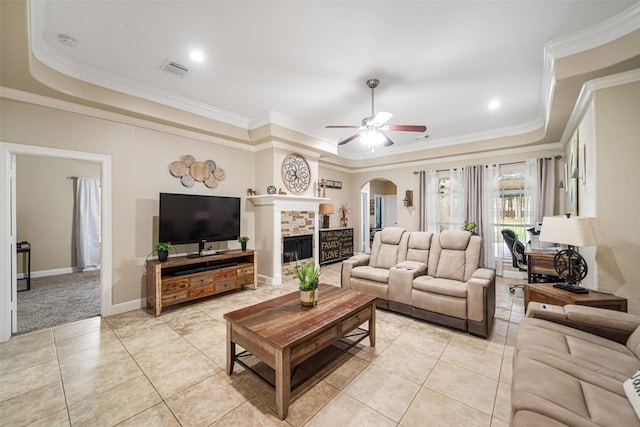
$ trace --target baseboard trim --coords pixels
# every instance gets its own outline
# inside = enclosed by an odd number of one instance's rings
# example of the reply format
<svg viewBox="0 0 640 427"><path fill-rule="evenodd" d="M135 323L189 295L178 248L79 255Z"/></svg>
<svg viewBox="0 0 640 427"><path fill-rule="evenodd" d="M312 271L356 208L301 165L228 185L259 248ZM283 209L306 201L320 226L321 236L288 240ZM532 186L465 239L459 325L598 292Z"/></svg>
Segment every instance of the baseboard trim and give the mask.
<svg viewBox="0 0 640 427"><path fill-rule="evenodd" d="M31 273L31 278L36 278L53 276L73 273L81 271L74 267L64 267L66 268L53 269L49 270L33 271ZM17 273L17 279L26 279L26 273Z"/></svg>
<svg viewBox="0 0 640 427"><path fill-rule="evenodd" d="M122 303L116 304L111 305L111 315L119 314L140 309L146 307L146 298L141 298L139 299L130 301Z"/></svg>

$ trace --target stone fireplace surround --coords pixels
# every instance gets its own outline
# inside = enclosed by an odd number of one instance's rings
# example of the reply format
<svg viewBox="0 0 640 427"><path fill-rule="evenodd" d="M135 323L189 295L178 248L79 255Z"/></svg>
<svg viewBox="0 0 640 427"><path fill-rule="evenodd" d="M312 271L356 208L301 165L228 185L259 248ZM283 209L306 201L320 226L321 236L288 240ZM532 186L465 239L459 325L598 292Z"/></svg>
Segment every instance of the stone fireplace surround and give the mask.
<svg viewBox="0 0 640 427"><path fill-rule="evenodd" d="M294 276L290 271L295 262L283 264L283 241L285 236L312 235L313 257L306 260L318 264L319 258L317 245L319 233L318 211L320 203L323 203L331 199L304 196L282 195L262 195L248 197L255 207L256 225L256 246L258 253L258 273L259 281L267 284L278 285Z"/></svg>

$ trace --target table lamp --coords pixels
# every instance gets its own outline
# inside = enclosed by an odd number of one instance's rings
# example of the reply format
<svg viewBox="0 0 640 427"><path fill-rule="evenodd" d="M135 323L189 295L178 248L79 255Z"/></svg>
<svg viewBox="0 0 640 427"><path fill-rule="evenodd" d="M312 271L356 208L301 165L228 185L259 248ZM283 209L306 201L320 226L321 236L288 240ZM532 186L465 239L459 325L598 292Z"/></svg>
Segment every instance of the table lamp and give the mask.
<svg viewBox="0 0 640 427"><path fill-rule="evenodd" d="M329 203L322 203L320 204L319 205L319 214L323 216L322 228L329 228L330 221L329 214L333 214L334 212L334 208L333 204Z"/></svg>
<svg viewBox="0 0 640 427"><path fill-rule="evenodd" d="M554 267L559 277L563 278L566 283L555 283L555 287L576 293L588 293L587 289L577 285L586 277L588 270L586 261L579 253L575 251L575 247L586 246L597 246L605 243L604 235L597 218L589 217L571 217L569 213L565 216L558 216L544 217L539 237L540 241L556 243L567 245L567 249L557 253L554 258Z"/></svg>

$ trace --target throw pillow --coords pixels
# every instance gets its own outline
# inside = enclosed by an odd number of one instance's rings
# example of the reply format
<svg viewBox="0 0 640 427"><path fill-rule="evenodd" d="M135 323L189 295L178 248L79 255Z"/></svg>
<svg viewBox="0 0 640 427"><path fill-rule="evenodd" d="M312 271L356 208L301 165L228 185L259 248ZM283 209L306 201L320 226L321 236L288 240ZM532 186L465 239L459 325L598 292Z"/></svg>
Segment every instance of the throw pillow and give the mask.
<svg viewBox="0 0 640 427"><path fill-rule="evenodd" d="M640 419L640 371L638 371L623 383L623 388L627 397L635 412L637 417Z"/></svg>

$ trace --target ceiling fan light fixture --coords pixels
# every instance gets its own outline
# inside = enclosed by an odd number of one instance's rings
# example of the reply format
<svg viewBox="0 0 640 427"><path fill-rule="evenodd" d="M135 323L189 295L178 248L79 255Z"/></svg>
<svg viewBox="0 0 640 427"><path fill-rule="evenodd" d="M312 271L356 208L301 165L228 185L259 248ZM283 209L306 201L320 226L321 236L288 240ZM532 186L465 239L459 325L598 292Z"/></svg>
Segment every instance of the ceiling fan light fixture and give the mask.
<svg viewBox="0 0 640 427"><path fill-rule="evenodd" d="M381 145L385 140L384 135L374 129L365 131L361 135L360 140L364 145L369 146Z"/></svg>

